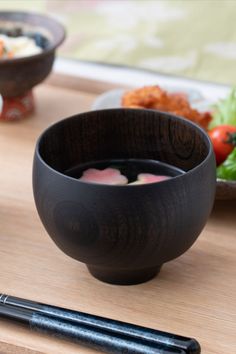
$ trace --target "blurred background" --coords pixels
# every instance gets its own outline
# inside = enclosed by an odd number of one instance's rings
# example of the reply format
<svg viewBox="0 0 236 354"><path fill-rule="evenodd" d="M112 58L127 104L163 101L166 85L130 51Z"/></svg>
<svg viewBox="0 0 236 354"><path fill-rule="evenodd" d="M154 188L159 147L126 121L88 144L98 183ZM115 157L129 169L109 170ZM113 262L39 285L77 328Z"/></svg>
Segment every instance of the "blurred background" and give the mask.
<svg viewBox="0 0 236 354"><path fill-rule="evenodd" d="M130 0L33 0L0 0L0 10L24 10L44 13L52 16L64 24L67 30L67 39L59 51L60 56L86 61L99 62L110 64L125 65L151 70L162 73L228 84L236 84L236 0L230 0Z"/></svg>

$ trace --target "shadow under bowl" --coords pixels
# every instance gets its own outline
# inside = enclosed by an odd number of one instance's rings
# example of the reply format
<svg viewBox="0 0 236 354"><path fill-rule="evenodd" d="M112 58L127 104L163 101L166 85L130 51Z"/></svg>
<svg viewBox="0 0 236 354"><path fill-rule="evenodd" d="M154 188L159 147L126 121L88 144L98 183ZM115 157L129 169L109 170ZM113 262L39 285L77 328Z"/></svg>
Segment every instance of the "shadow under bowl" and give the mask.
<svg viewBox="0 0 236 354"><path fill-rule="evenodd" d="M150 110L120 109L110 109L79 114L61 121L51 126L40 136L36 146L33 168L33 189L36 206L42 222L51 238L64 253L86 264L91 274L103 281L115 284L135 284L149 280L157 274L163 264L179 256L189 249L198 237L206 223L214 202L216 180L214 154L207 134L199 127L188 121L169 114ZM114 186L83 182L66 174L65 171L77 165L94 161L135 158L157 160L174 166L185 171L185 173L158 183L128 186Z"/></svg>
<svg viewBox="0 0 236 354"><path fill-rule="evenodd" d="M51 70L54 61L56 48L62 43L65 37L65 31L63 26L55 20L47 16L39 14L27 12L22 12L0 11L0 28L6 30L6 29L19 28L25 33L36 33L45 37L48 42L47 46L38 54L29 56L9 59L0 59L0 92L2 96L7 98L20 96L24 94L47 77Z"/></svg>

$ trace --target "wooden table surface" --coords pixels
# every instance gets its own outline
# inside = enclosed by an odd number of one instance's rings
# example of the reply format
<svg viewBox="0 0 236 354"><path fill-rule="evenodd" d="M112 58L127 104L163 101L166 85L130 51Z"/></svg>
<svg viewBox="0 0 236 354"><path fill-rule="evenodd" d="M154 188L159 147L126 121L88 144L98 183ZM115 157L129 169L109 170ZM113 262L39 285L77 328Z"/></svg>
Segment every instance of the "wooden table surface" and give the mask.
<svg viewBox="0 0 236 354"><path fill-rule="evenodd" d="M236 353L236 284L235 280L236 264L236 201L224 202L216 202L211 216L205 228L197 241L190 250L177 259L164 265L158 277L144 284L132 286L114 286L100 282L91 276L84 265L66 256L54 245L41 224L34 205L31 183L32 160L36 138L51 123L65 117L89 109L98 91L97 83L90 92L79 91L74 82L67 87L61 87L52 80L47 83L39 86L34 90L37 103L37 112L29 119L16 123L0 123L0 236L1 240L0 255L1 284L0 291L8 294L121 320L196 338L202 346L202 353L211 354L223 354ZM95 353L91 350L65 341L30 332L28 329L0 320L0 353L48 353L52 354Z"/></svg>

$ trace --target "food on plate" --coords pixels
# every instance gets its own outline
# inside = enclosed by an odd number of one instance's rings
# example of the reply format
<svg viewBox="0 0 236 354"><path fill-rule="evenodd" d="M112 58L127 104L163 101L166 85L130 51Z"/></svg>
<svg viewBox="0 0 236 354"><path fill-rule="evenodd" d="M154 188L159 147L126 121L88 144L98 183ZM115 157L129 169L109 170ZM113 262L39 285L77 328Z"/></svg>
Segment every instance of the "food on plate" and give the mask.
<svg viewBox="0 0 236 354"><path fill-rule="evenodd" d="M215 105L213 107L213 118L210 124L210 128L212 128L221 125L231 125L236 126L236 88L235 88L233 89L232 89L229 95L225 99L221 100Z"/></svg>
<svg viewBox="0 0 236 354"><path fill-rule="evenodd" d="M0 59L9 59L22 57L34 55L39 53L43 50L41 44L40 46L41 42L37 44L37 36L31 36L36 38L31 38L28 36L22 35L14 37L6 34L2 34L0 31Z"/></svg>
<svg viewBox="0 0 236 354"><path fill-rule="evenodd" d="M215 153L216 161L217 165L221 164L227 157L232 151L236 145L236 124L235 126L229 125L219 125L209 131L208 133L212 142L214 151Z"/></svg>
<svg viewBox="0 0 236 354"><path fill-rule="evenodd" d="M129 108L140 108L155 109L166 112L172 113L176 115L181 116L190 120L196 123L205 129L207 129L212 117L210 112L201 112L191 107L191 106L186 95L182 93L169 93L158 86L146 86L148 87L139 88L125 93L122 98L122 106Z"/></svg>
<svg viewBox="0 0 236 354"><path fill-rule="evenodd" d="M217 177L221 179L228 180L236 180L236 148L234 148L232 152L228 155L227 159L217 168Z"/></svg>
<svg viewBox="0 0 236 354"><path fill-rule="evenodd" d="M211 139L215 153L217 165L217 177L224 180L236 181L236 89L235 87L225 99L221 100L213 106L213 118L209 126L209 135Z"/></svg>

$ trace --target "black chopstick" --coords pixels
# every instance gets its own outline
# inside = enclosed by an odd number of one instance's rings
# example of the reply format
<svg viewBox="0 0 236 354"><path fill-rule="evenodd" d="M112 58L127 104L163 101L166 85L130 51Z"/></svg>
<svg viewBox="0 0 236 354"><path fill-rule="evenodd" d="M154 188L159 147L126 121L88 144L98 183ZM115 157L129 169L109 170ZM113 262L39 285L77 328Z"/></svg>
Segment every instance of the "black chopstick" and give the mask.
<svg viewBox="0 0 236 354"><path fill-rule="evenodd" d="M165 346L171 349L182 350L182 353L191 354L200 354L200 344L194 339L189 338L156 330L118 321L113 320L101 317L80 312L43 304L28 300L1 294L0 297L0 304L17 310L30 311L34 314L53 319L56 321L65 321L71 325L83 326L92 331L97 331L100 333L104 333L112 335L114 339L123 336L131 341L137 341L146 345Z"/></svg>
<svg viewBox="0 0 236 354"><path fill-rule="evenodd" d="M88 346L101 352L117 354L119 353L136 354L185 354L185 350L174 348L170 348L166 345L147 343L149 342L120 335L112 334L109 332L96 328L48 316L35 311L21 308L16 308L8 305L0 304L0 316L12 321L27 325L32 330L36 331L64 339L70 340L79 344Z"/></svg>

